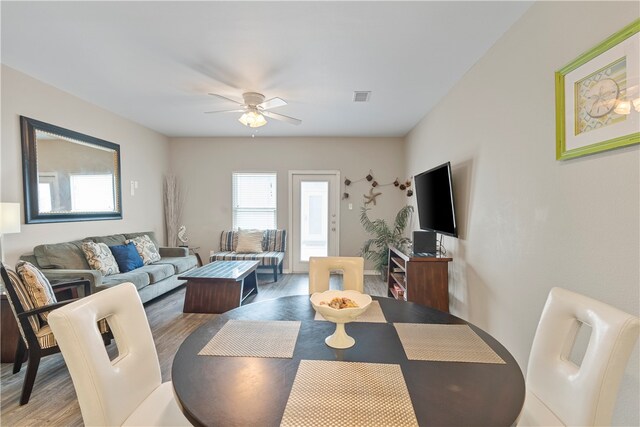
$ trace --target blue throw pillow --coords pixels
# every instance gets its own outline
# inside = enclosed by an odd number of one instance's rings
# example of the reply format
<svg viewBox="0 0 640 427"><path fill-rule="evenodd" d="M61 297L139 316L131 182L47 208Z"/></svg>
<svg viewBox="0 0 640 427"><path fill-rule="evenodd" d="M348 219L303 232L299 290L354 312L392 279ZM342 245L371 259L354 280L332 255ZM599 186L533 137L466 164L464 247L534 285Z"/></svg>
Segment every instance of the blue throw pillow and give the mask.
<svg viewBox="0 0 640 427"><path fill-rule="evenodd" d="M144 265L141 257L137 251L133 242L123 245L111 246L109 247L116 261L121 272L128 272L141 267Z"/></svg>

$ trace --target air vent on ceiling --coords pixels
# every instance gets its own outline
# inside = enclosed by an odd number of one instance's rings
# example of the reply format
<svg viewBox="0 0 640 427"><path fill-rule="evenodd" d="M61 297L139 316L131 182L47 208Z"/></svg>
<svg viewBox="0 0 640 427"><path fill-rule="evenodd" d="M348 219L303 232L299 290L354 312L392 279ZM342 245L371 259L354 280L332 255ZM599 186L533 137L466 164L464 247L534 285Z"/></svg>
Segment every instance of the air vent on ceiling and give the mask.
<svg viewBox="0 0 640 427"><path fill-rule="evenodd" d="M353 100L355 102L366 102L370 101L371 91L354 91L354 95Z"/></svg>

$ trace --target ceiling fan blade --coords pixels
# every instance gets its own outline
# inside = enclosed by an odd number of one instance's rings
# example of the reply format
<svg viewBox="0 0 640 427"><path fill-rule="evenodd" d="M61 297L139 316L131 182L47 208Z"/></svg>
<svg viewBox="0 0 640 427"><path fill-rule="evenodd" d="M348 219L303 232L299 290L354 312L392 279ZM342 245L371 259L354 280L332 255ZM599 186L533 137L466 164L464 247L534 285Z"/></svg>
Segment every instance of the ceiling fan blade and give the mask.
<svg viewBox="0 0 640 427"><path fill-rule="evenodd" d="M232 99L218 94L213 93L209 93L209 95L213 96L229 101L240 105L244 105L244 103Z"/></svg>
<svg viewBox="0 0 640 427"><path fill-rule="evenodd" d="M263 111L260 113L267 117L278 120L284 121L294 125L298 125L302 123L302 121L298 119L284 115L267 111Z"/></svg>
<svg viewBox="0 0 640 427"><path fill-rule="evenodd" d="M245 112L245 109L234 109L230 110L226 110L210 111L205 112L205 114L222 113L228 113L241 112Z"/></svg>
<svg viewBox="0 0 640 427"><path fill-rule="evenodd" d="M282 99L278 97L274 97L261 103L257 105L257 107L263 110L265 110L280 107L288 104L287 103L287 102Z"/></svg>

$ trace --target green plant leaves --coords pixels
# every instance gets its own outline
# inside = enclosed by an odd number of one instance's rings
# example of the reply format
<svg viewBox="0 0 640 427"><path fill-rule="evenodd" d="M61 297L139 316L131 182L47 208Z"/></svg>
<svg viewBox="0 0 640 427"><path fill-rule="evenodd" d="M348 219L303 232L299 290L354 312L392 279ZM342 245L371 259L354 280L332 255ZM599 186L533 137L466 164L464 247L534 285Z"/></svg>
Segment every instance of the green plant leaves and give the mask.
<svg viewBox="0 0 640 427"><path fill-rule="evenodd" d="M395 246L401 248L411 240L403 235L405 229L409 221L414 210L413 206L407 205L400 209L395 218L392 228L382 219L370 220L367 213L370 209L362 206L360 220L366 233L373 235L373 238L366 240L361 249L361 256L372 261L375 267L383 276L386 274L388 258L388 250L389 246Z"/></svg>

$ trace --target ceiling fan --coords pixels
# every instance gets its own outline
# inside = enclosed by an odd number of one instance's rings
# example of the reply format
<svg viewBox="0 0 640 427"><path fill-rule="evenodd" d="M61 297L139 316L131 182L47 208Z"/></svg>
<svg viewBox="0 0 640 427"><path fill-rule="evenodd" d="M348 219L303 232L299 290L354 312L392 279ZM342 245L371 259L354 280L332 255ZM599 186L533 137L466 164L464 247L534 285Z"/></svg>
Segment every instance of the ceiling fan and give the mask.
<svg viewBox="0 0 640 427"><path fill-rule="evenodd" d="M227 110L205 112L208 114L219 113L227 113L240 112L244 114L238 120L246 126L254 128L262 126L267 123L265 116L274 119L297 125L301 124L301 120L284 115L272 112L267 110L283 106L287 104L282 98L275 97L265 101L265 95L254 92L247 92L243 94L243 103L215 93L208 94L231 102L242 106L239 108Z"/></svg>

